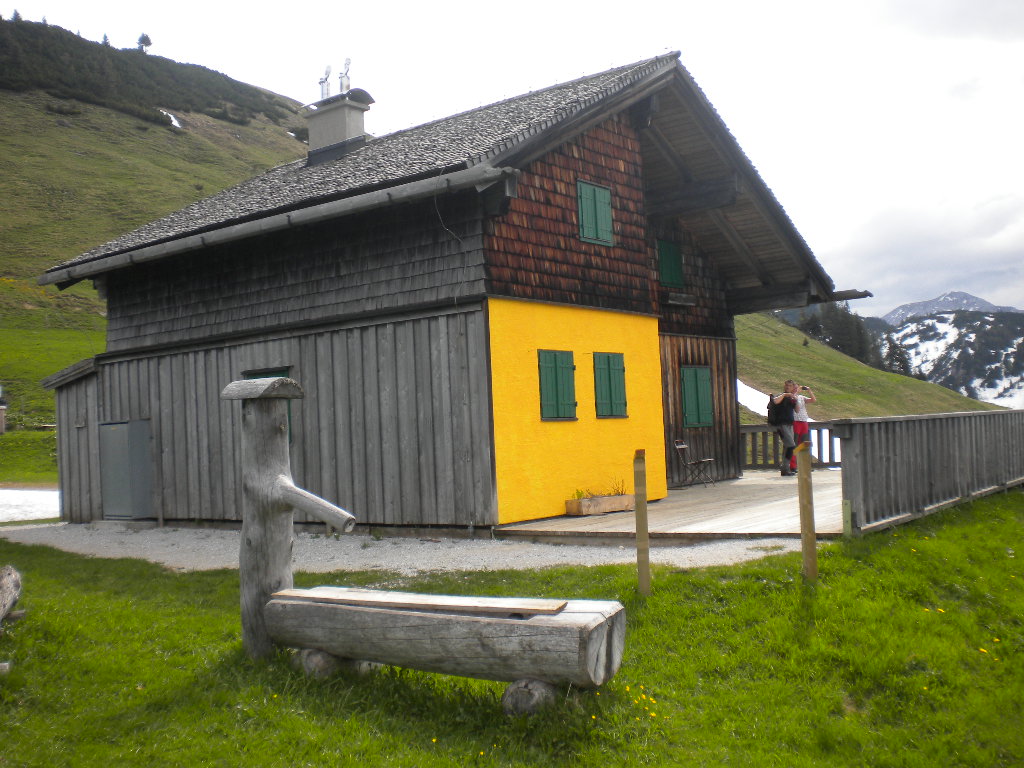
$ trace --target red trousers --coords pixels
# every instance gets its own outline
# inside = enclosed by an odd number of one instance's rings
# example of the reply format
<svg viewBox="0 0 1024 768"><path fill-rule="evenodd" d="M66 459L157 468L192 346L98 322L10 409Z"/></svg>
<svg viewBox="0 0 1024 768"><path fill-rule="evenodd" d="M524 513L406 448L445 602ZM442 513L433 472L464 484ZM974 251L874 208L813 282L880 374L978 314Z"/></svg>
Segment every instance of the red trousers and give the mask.
<svg viewBox="0 0 1024 768"><path fill-rule="evenodd" d="M793 421L794 442L798 445L802 442L809 440L809 429L808 422L804 421ZM797 461L795 452L790 461L790 467L791 471L795 471Z"/></svg>

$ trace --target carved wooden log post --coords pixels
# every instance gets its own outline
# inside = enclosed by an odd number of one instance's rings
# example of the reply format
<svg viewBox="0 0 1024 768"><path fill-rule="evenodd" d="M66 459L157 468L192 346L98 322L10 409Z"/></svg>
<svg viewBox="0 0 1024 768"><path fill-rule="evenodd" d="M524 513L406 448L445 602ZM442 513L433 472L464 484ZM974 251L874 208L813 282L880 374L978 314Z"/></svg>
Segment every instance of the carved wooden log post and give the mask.
<svg viewBox="0 0 1024 768"><path fill-rule="evenodd" d="M14 609L21 595L22 585L19 572L12 565L5 565L0 570L0 622Z"/></svg>
<svg viewBox="0 0 1024 768"><path fill-rule="evenodd" d="M273 592L293 587L291 564L293 540L293 509L297 508L320 519L338 530L350 532L356 519L345 511L295 486L291 478L288 442L288 400L304 397L304 393L298 383L288 378L266 378L233 382L224 389L221 398L242 400L242 428L241 455L243 482L242 526L239 558L243 646L252 659L269 656L275 649L264 620L264 608Z"/></svg>
<svg viewBox="0 0 1024 768"><path fill-rule="evenodd" d="M22 587L20 575L10 564L0 568L0 635L4 634L3 623L8 620L14 620L17 614L24 612L12 611L20 598ZM0 676L8 674L10 670L10 662L0 662Z"/></svg>

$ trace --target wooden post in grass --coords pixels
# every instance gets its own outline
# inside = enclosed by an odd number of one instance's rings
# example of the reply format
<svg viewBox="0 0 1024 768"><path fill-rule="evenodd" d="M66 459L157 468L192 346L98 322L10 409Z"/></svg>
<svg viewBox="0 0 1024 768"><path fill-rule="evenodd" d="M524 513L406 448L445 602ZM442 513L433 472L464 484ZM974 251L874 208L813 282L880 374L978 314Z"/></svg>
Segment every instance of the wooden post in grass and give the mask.
<svg viewBox="0 0 1024 768"><path fill-rule="evenodd" d="M222 399L242 401L241 455L243 488L242 524L239 560L243 644L249 656L255 660L270 655L275 649L264 620L264 608L274 592L294 587L291 565L293 539L293 511L297 509L313 516L340 531L349 532L354 528L355 518L344 510L296 486L291 478L288 439L288 400L304 397L304 393L298 383L288 378L279 377L236 381L228 385L221 394Z"/></svg>
<svg viewBox="0 0 1024 768"><path fill-rule="evenodd" d="M816 582L818 573L815 524L811 472L811 463L810 442L801 442L796 448L801 536L803 563L802 573L807 582Z"/></svg>
<svg viewBox="0 0 1024 768"><path fill-rule="evenodd" d="M634 484L636 539L638 576L638 588L641 595L649 596L651 592L651 584L649 550L649 538L647 514L647 489L645 449L637 449L634 458Z"/></svg>

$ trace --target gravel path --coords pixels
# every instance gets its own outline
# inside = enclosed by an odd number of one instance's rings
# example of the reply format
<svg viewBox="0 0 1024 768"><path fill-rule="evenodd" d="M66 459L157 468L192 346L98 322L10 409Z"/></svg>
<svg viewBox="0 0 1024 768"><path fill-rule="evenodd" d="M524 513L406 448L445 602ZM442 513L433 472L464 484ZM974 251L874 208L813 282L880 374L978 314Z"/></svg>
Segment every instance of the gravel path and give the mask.
<svg viewBox="0 0 1024 768"><path fill-rule="evenodd" d="M336 539L300 533L295 538L293 565L295 571L318 572L379 569L406 575L432 571L526 569L565 565L597 565L635 562L635 550L629 547L556 545L474 539L373 538L365 535L345 535ZM75 553L108 558L141 558L181 571L238 568L239 531L174 527L133 531L114 525L93 526L58 524L0 527L0 537L14 542L44 545ZM686 546L652 547L651 562L685 568L737 563L800 548L799 538L779 538L775 539L733 539Z"/></svg>

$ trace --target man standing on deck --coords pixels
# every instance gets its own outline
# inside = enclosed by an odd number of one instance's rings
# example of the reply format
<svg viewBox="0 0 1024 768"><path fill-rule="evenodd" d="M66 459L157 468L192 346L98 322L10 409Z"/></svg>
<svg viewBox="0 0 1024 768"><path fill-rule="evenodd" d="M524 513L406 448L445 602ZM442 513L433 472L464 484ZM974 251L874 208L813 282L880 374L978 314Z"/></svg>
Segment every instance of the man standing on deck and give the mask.
<svg viewBox="0 0 1024 768"><path fill-rule="evenodd" d="M784 385L785 391L781 395L771 397L774 404L774 426L783 444L785 450L783 459L780 465L780 475L785 476L791 476L796 474L790 464L795 460L794 453L795 444L793 423L796 404L796 383L789 379Z"/></svg>

